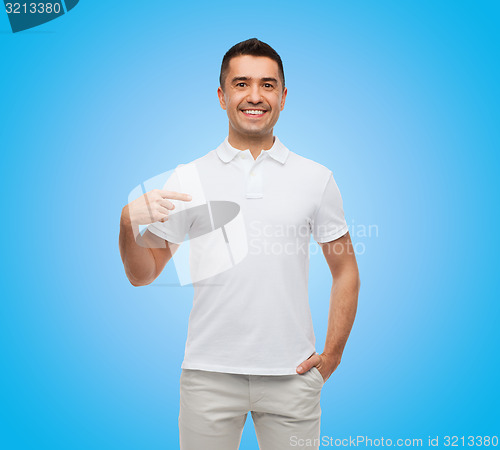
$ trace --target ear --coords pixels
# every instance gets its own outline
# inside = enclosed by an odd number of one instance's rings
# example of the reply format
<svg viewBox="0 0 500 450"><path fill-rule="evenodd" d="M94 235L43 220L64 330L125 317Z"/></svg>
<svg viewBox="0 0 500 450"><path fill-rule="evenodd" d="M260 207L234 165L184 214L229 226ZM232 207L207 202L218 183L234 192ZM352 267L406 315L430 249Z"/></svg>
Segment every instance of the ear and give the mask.
<svg viewBox="0 0 500 450"><path fill-rule="evenodd" d="M287 95L287 89L286 86L282 93L281 106L280 111L282 111L284 109L286 97Z"/></svg>
<svg viewBox="0 0 500 450"><path fill-rule="evenodd" d="M225 100L224 93L221 87L218 87L218 88L217 92L220 104L222 109L226 110L226 104Z"/></svg>

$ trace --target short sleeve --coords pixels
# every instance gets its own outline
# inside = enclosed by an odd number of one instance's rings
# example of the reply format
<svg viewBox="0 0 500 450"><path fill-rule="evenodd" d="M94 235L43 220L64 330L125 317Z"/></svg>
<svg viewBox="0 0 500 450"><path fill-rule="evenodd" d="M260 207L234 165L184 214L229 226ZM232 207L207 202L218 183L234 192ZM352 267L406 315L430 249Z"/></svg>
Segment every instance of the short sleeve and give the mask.
<svg viewBox="0 0 500 450"><path fill-rule="evenodd" d="M318 207L312 220L311 227L314 240L320 243L332 241L346 234L348 230L344 215L342 198L340 192L331 172Z"/></svg>
<svg viewBox="0 0 500 450"><path fill-rule="evenodd" d="M191 216L187 210L186 212L186 202L178 200L170 199L171 202L175 205L175 209L170 211L168 220L165 222L156 222L147 226L147 229L152 233L172 243L181 244L185 239L191 225ZM178 192L185 192L180 182L179 176L176 168L161 189Z"/></svg>

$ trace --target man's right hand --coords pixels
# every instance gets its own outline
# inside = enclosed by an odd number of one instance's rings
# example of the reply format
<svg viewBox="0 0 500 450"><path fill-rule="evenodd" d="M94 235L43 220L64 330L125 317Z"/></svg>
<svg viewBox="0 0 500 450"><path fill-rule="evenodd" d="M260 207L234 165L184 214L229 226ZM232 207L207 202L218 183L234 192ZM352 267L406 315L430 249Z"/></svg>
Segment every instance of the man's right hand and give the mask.
<svg viewBox="0 0 500 450"><path fill-rule="evenodd" d="M123 210L123 214L128 215L127 219L134 225L147 225L156 222L164 222L168 220L169 211L174 209L175 205L170 200L192 201L192 196L186 193L180 193L172 191L158 189L154 189L144 194L140 197L126 205Z"/></svg>

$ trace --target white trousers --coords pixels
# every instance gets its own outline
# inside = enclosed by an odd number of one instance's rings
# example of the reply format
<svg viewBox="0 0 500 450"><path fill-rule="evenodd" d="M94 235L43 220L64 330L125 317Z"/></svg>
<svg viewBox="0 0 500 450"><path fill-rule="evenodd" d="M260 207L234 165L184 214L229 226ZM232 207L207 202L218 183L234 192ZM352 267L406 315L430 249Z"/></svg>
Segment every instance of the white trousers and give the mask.
<svg viewBox="0 0 500 450"><path fill-rule="evenodd" d="M182 369L180 380L180 403L179 426L181 450L234 450L238 449L248 412L251 413L260 450L304 449L313 450L319 448L321 411L320 404L320 396L324 381L318 369L314 367L304 374L282 375L246 375L188 369Z"/></svg>

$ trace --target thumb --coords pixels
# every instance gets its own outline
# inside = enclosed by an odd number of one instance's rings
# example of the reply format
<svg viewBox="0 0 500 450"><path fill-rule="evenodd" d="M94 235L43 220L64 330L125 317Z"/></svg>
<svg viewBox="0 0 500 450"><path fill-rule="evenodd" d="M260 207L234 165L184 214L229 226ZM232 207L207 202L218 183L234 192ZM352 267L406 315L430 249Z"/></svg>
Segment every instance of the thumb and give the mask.
<svg viewBox="0 0 500 450"><path fill-rule="evenodd" d="M318 359L319 355L315 352L311 357L304 361L297 367L296 371L300 374L304 373L308 371L319 362Z"/></svg>
<svg viewBox="0 0 500 450"><path fill-rule="evenodd" d="M296 370L300 374L304 373L311 369L314 364L309 360L306 360L299 365Z"/></svg>

